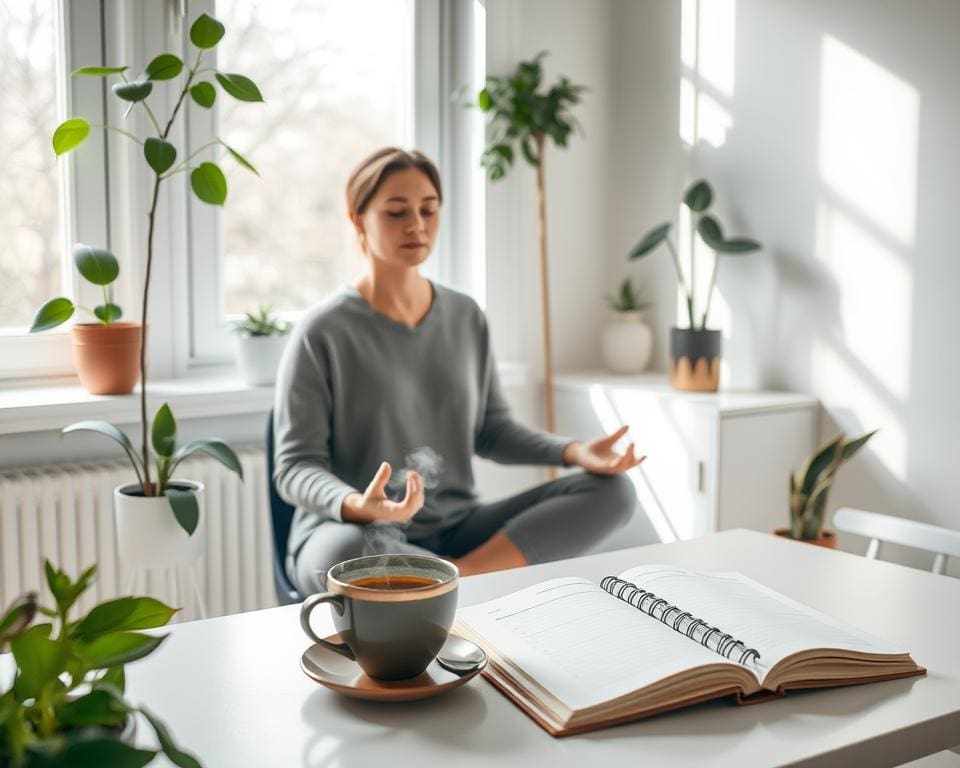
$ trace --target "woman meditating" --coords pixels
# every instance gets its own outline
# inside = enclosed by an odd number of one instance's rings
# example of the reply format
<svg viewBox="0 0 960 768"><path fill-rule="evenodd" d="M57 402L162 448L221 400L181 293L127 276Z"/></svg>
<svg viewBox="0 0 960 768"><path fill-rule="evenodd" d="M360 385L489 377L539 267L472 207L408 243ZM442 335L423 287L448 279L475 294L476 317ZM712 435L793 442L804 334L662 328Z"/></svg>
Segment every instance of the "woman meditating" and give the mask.
<svg viewBox="0 0 960 768"><path fill-rule="evenodd" d="M368 156L354 171L347 184L347 207L366 261L364 274L306 313L290 339L278 377L275 408L276 486L281 496L297 508L289 538L288 575L304 595L324 590L325 571L336 562L366 554L386 552L432 553L450 559L467 575L565 558L582 553L628 520L636 503L633 487L622 473L639 463L631 443L622 455L612 450L627 428L584 444L523 426L512 419L499 384L486 317L472 298L426 279L418 270L435 245L443 197L438 169L422 154L388 147ZM585 469L495 503L478 502L471 463L474 454L502 463L577 466ZM403 471L408 456L419 452L435 459L434 473Z"/></svg>

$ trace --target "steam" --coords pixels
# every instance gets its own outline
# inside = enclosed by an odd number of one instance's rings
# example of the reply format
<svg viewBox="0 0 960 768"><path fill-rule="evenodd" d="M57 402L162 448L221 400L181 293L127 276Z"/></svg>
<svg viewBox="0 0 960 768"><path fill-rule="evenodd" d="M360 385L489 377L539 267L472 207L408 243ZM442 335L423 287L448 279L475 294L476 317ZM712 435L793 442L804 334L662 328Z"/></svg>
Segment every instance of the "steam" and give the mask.
<svg viewBox="0 0 960 768"><path fill-rule="evenodd" d="M362 552L362 556L392 554L400 551L398 545L406 544L406 537L398 524L386 521L376 521L363 527L363 531L365 540Z"/></svg>
<svg viewBox="0 0 960 768"><path fill-rule="evenodd" d="M425 489L435 488L439 485L440 477L444 469L444 461L441 455L428 446L424 446L414 450L405 457L405 467L392 475L387 487L392 496L397 493L401 499L405 492L406 483L410 472L416 472L422 477Z"/></svg>

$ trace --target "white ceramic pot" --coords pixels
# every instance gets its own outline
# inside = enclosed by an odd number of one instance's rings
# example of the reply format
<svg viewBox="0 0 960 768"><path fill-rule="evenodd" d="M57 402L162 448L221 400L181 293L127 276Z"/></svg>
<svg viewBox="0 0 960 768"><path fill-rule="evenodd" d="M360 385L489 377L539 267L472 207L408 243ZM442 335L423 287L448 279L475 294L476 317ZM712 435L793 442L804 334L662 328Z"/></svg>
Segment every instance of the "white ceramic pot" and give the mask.
<svg viewBox="0 0 960 768"><path fill-rule="evenodd" d="M204 487L200 482L184 480L172 480L171 485L194 488L200 512L198 524L192 535L188 535L178 522L166 497L147 497L130 494L139 493L140 483L125 484L116 487L114 491L114 507L118 552L121 561L129 567L163 568L194 562L204 553L205 540Z"/></svg>
<svg viewBox="0 0 960 768"><path fill-rule="evenodd" d="M604 328L602 334L602 354L605 365L609 370L619 373L635 373L644 370L650 361L653 341L651 329L645 324L639 311L612 312L611 321Z"/></svg>
<svg viewBox="0 0 960 768"><path fill-rule="evenodd" d="M274 383L284 349L289 336L259 336L237 335L237 362L240 376L245 383L252 386L269 385Z"/></svg>

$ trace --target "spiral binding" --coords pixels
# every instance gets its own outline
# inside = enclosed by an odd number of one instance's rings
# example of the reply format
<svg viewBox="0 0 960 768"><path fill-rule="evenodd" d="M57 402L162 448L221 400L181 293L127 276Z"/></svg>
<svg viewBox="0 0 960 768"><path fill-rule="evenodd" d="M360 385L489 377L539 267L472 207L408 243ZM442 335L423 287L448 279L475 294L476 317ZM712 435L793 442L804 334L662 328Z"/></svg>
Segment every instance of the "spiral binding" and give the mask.
<svg viewBox="0 0 960 768"><path fill-rule="evenodd" d="M603 578L600 585L604 590L706 647L729 659L739 652L738 664L759 663L760 655L758 651L748 647L741 641L685 611L681 610L664 599L631 583L613 576ZM645 605L646 600L652 601ZM677 615L671 616L672 611Z"/></svg>

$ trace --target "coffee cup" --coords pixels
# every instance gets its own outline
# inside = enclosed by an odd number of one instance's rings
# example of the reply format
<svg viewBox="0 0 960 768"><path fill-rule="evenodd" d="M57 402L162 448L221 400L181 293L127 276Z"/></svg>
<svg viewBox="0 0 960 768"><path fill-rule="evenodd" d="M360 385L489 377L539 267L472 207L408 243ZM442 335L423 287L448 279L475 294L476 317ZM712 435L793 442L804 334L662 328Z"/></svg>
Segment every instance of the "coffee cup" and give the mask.
<svg viewBox="0 0 960 768"><path fill-rule="evenodd" d="M385 680L397 680L415 677L424 672L444 644L456 613L459 574L455 565L441 558L424 555L395 554L360 557L336 564L326 572L326 592L307 597L301 606L300 619L303 630L315 642L356 662L370 677ZM331 603L335 628L344 642L334 643L318 636L310 626L310 617L314 609L322 603Z"/></svg>

